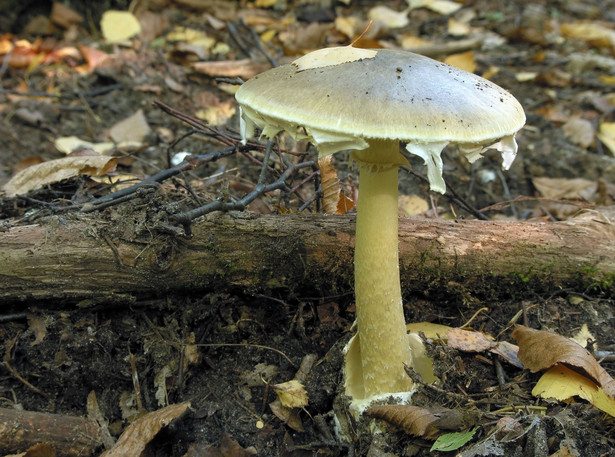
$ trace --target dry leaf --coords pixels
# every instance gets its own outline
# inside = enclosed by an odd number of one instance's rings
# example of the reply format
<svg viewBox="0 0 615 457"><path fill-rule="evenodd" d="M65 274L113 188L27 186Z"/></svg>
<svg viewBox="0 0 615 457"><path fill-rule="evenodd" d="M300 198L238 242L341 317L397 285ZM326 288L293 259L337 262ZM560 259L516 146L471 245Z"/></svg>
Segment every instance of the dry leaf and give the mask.
<svg viewBox="0 0 615 457"><path fill-rule="evenodd" d="M319 159L318 164L320 171L323 207L325 212L331 214L344 214L354 207L354 202L343 194L342 195L337 172L332 164L333 156L329 155Z"/></svg>
<svg viewBox="0 0 615 457"><path fill-rule="evenodd" d="M141 32L141 26L137 18L131 13L127 11L109 10L104 12L100 24L102 33L106 41L110 43L118 43L130 39Z"/></svg>
<svg viewBox="0 0 615 457"><path fill-rule="evenodd" d="M114 144L112 142L94 143L81 139L75 136L69 136L67 137L59 137L54 140L54 145L58 151L67 155L82 149L88 149L96 152L101 155L108 153L114 148Z"/></svg>
<svg viewBox="0 0 615 457"><path fill-rule="evenodd" d="M398 203L399 209L403 212L405 216L411 216L424 213L429 210L429 203L424 199L416 195L400 195Z"/></svg>
<svg viewBox="0 0 615 457"><path fill-rule="evenodd" d="M77 24L83 21L83 17L78 13L72 9L62 3L58 2L54 2L52 8L51 13L49 19L55 24L60 26L64 28L68 28L73 25Z"/></svg>
<svg viewBox="0 0 615 457"><path fill-rule="evenodd" d="M560 31L561 35L568 38L573 38L582 40L595 47L603 47L615 49L615 31L612 27L612 25L605 22L597 21L575 21L561 24Z"/></svg>
<svg viewBox="0 0 615 457"><path fill-rule="evenodd" d="M556 200L564 199L569 200L576 200L591 201L597 190L597 183L581 178L568 179L560 178L537 177L532 179L532 183L543 197Z"/></svg>
<svg viewBox="0 0 615 457"><path fill-rule="evenodd" d="M562 127L565 137L575 144L583 148L587 148L592 145L594 141L595 131L592 123L585 119L574 118L567 121Z"/></svg>
<svg viewBox="0 0 615 457"><path fill-rule="evenodd" d="M3 187L7 197L12 197L17 195L24 194L34 189L82 174L84 175L97 176L103 175L115 169L117 163L117 159L106 156L72 156L53 160L34 165L19 172Z"/></svg>
<svg viewBox="0 0 615 457"><path fill-rule="evenodd" d="M381 5L373 7L369 10L368 15L369 19L376 22L380 22L389 28L399 28L404 27L409 24L408 14L408 10L398 12L386 6Z"/></svg>
<svg viewBox="0 0 615 457"><path fill-rule="evenodd" d="M461 431L469 428L477 423L478 415L474 412L441 408L424 408L416 406L406 405L379 405L367 409L364 413L365 415L382 420L410 434L428 439L435 440L438 436L448 432L457 431Z"/></svg>
<svg viewBox="0 0 615 457"><path fill-rule="evenodd" d="M116 443L112 448L104 452L100 457L114 457L137 456L142 455L146 446L158 433L161 429L184 414L190 407L190 402L185 402L180 404L171 405L167 407L144 415L137 419L125 429Z"/></svg>
<svg viewBox="0 0 615 457"><path fill-rule="evenodd" d="M474 58L474 54L471 50L466 52L450 55L445 58L444 62L448 64L461 69L470 73L474 73L476 69L476 63Z"/></svg>
<svg viewBox="0 0 615 457"><path fill-rule="evenodd" d="M615 397L615 380L598 363L588 350L566 337L547 331L539 331L523 326L516 326L511 336L516 340L519 346L519 358L523 365L532 372L547 370L559 364L564 364L584 374L603 389L610 397Z"/></svg>
<svg viewBox="0 0 615 457"><path fill-rule="evenodd" d="M459 328L452 328L446 335L449 346L466 352L482 352L491 349L497 344L495 341L488 339L484 333L464 330Z"/></svg>
<svg viewBox="0 0 615 457"><path fill-rule="evenodd" d="M452 18L448 18L448 34L454 36L460 37L461 36L466 36L470 34L471 28L469 24L458 21Z"/></svg>
<svg viewBox="0 0 615 457"><path fill-rule="evenodd" d="M43 341L46 335L46 326L42 318L33 314L28 313L27 317L28 325L30 331L34 334L35 338L30 344L32 346L39 344Z"/></svg>
<svg viewBox="0 0 615 457"><path fill-rule="evenodd" d="M270 68L270 64L252 59L244 59L240 60L235 60L196 62L192 65L195 71L213 77L240 77L244 79L248 79L256 75L265 71Z"/></svg>
<svg viewBox="0 0 615 457"><path fill-rule="evenodd" d="M426 8L439 14L444 15L448 15L452 14L461 8L464 5L448 0L406 0L411 9L422 8Z"/></svg>
<svg viewBox="0 0 615 457"><path fill-rule="evenodd" d="M603 122L600 126L598 135L597 135L601 142L608 148L612 155L615 155L615 122Z"/></svg>
<svg viewBox="0 0 615 457"><path fill-rule="evenodd" d="M307 393L303 385L298 380L293 380L283 383L270 385L271 387L277 394L283 406L290 408L300 408L308 405L308 398Z"/></svg>
<svg viewBox="0 0 615 457"><path fill-rule="evenodd" d="M273 402L269 404L270 408L274 415L287 425L294 430L299 432L303 432L304 430L303 424L299 414L301 410L298 408L290 408L283 405L279 398Z"/></svg>
<svg viewBox="0 0 615 457"><path fill-rule="evenodd" d="M129 142L142 143L151 131L151 129L144 114L142 109L138 109L134 114L111 127L109 134L113 141L117 143L124 142Z"/></svg>
<svg viewBox="0 0 615 457"><path fill-rule="evenodd" d="M226 102L221 102L213 106L198 110L195 114L196 117L207 122L209 125L216 126L225 125L235 113L237 105L230 100Z"/></svg>
<svg viewBox="0 0 615 457"><path fill-rule="evenodd" d="M570 339L578 344L583 347L587 347L588 342L594 342L595 338L589 330L587 324L583 324L581 328L574 337L570 338ZM594 343L594 350L597 350L597 345Z"/></svg>
<svg viewBox="0 0 615 457"><path fill-rule="evenodd" d="M488 351L498 355L511 364L521 368L523 367L519 360L517 355L518 347L510 343L504 341L500 342L493 341L484 334L480 332L469 331L457 328L452 328L446 335L447 340L450 347L467 352L479 352Z"/></svg>

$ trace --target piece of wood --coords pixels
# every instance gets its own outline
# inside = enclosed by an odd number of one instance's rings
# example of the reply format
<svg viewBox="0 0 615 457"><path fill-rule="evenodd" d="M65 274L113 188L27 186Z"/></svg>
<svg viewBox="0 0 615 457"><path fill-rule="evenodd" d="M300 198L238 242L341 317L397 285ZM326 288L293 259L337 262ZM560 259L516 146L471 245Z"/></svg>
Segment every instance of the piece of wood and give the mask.
<svg viewBox="0 0 615 457"><path fill-rule="evenodd" d="M55 455L69 457L83 457L92 455L103 446L99 426L94 422L85 418L73 416L16 410L8 408L0 408L0 453L4 455L10 453L23 452L36 445L44 443L53 447Z"/></svg>
<svg viewBox="0 0 615 457"><path fill-rule="evenodd" d="M221 214L217 213L195 224L191 238L166 234L152 226L136 237L131 220L107 221L81 216L73 220L52 218L39 225L14 227L0 234L0 303L52 300L88 304L130 301L177 291L196 293L241 287L251 293L280 288L325 295L352 291L354 227L354 216L301 215L259 216L249 213ZM407 292L432 287L447 289L452 283L471 293L505 295L524 287L539 291L552 291L564 287L586 287L594 282L604 287L612 287L615 269L615 208L589 212L571 221L548 223L526 222L459 221L406 219L400 220L400 252L402 287Z"/></svg>

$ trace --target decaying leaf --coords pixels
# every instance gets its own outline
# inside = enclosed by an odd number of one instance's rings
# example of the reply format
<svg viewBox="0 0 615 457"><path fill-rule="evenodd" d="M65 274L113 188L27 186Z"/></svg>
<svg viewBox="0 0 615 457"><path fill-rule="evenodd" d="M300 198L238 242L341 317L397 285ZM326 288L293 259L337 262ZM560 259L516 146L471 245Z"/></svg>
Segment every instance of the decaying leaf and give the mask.
<svg viewBox="0 0 615 457"><path fill-rule="evenodd" d="M329 155L319 159L318 164L320 171L323 207L325 212L331 214L344 214L354 207L354 202L346 196L342 194L338 176L336 169L332 165L333 156Z"/></svg>
<svg viewBox="0 0 615 457"><path fill-rule="evenodd" d="M104 156L72 156L53 160L29 167L17 173L9 182L5 184L4 189L7 197L12 197L17 195L24 194L34 189L79 175L99 176L110 172L117 166L117 159L112 157Z"/></svg>
<svg viewBox="0 0 615 457"><path fill-rule="evenodd" d="M497 343L491 339L488 338L484 333L464 330L459 328L452 328L446 335L448 341L448 345L453 348L468 352L481 352L493 348Z"/></svg>
<svg viewBox="0 0 615 457"><path fill-rule="evenodd" d="M215 444L195 443L190 446L183 457L249 457L257 454L257 450L252 446L244 448L236 441L231 438L227 433L224 433L218 445Z"/></svg>
<svg viewBox="0 0 615 457"><path fill-rule="evenodd" d="M34 314L28 313L27 318L29 329L35 336L34 342L33 340L29 345L34 346L40 344L44 339L47 333L46 330L46 326L44 321L41 317Z"/></svg>
<svg viewBox="0 0 615 457"><path fill-rule="evenodd" d="M101 454L101 457L112 457L137 456L141 455L147 445L158 433L161 429L184 414L190 407L190 402L178 403L147 414L140 417L126 428L114 446L110 449Z"/></svg>
<svg viewBox="0 0 615 457"><path fill-rule="evenodd" d="M293 380L282 383L271 385L271 388L276 392L283 406L290 408L301 408L308 405L308 398L307 393L303 385L298 380Z"/></svg>
<svg viewBox="0 0 615 457"><path fill-rule="evenodd" d="M584 375L603 389L606 394L615 398L615 381L598 363L588 350L568 338L551 332L535 330L524 326L516 326L511 336L519 343L519 358L523 365L532 372L547 370L561 364L565 365Z"/></svg>
<svg viewBox="0 0 615 457"><path fill-rule="evenodd" d="M382 420L389 424L401 429L406 433L432 440L448 432L465 430L477 424L479 416L476 412L449 409L445 408L426 408L409 405L380 405L371 407L364 412L366 416Z"/></svg>
<svg viewBox="0 0 615 457"><path fill-rule="evenodd" d="M518 348L514 345L505 341L497 342L490 339L481 332L470 331L457 328L453 328L446 334L446 338L450 347L467 352L479 352L488 351L498 355L511 364L520 368L523 367L517 356Z"/></svg>
<svg viewBox="0 0 615 457"><path fill-rule="evenodd" d="M299 414L301 410L298 408L290 408L283 405L279 398L273 402L269 404L270 408L274 415L284 423L294 430L299 432L303 432L304 430L303 424Z"/></svg>

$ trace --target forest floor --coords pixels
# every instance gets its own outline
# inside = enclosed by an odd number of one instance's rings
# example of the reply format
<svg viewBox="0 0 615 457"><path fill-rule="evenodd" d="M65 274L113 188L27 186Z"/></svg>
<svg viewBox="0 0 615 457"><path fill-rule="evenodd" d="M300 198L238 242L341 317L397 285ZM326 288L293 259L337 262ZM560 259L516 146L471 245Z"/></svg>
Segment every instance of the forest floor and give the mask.
<svg viewBox="0 0 615 457"><path fill-rule="evenodd" d="M509 171L501 171L499 154L491 153L471 166L451 147L444 152L446 182L475 212L494 220L556 221L613 204L615 193L615 2L594 0L424 2L428 7L410 9L401 1L377 2L398 14L391 16L373 8L376 2L183 0L174 2L160 0L134 9L142 28L140 36L114 45L106 42L97 26L108 2L99 2L98 9L77 9L83 21L64 10L50 13L50 5L11 9L0 24L8 33L0 36L0 186L20 170L64 157L72 136L94 143L112 141L113 169L100 176L72 175L58 182L48 181L48 169L32 176L15 196L0 195L0 229L44 223L54 217L79 218L83 205L118 188L110 176L131 184L173 166L181 153L204 155L239 143L237 109L233 94L239 81L319 47L348 44L365 29L370 14L377 19L357 45L420 50L481 75L510 91L524 105L528 124L517 136L519 155ZM189 412L179 411L167 428L153 417L151 430L133 443L133 455L185 456L301 456L305 455L410 456L441 455L430 450L434 438L389 427L374 435L363 418L342 438L339 433L342 346L349 338L354 317L353 291L226 289L191 295L190 291L140 300L127 308L111 303L81 308L72 303L0 303L0 407L78 417L104 417L97 424L116 440L135 419L164 408L190 401ZM515 367L489 351L463 352L439 338L428 338L428 352L436 358L437 386L420 385L412 403L431 412L440 407L476 412L474 438L455 452L465 456L615 456L615 420L578 396L564 402L534 397L531 391L542 374ZM615 372L615 290L612 283L596 283L589 286L553 289L546 296L527 290L513 296L508 291L484 296L404 289L406 321L470 328L508 342L514 322L572 337L588 326L590 346L608 372ZM263 148L239 152L204 164L163 182L156 190L156 207L183 212L221 197L235 202L256 188ZM422 160L410 157L413 173L400 172L401 213L420 218L475 218L452 198L428 193ZM321 212L316 169L312 166L292 177L293 192L270 191L249 204L249 211L265 214ZM120 230L133 234L157 222L149 200L143 196L87 215L121 222ZM306 407L290 410L272 404L276 397L274 386L297 377L303 379L309 399ZM343 195L355 199L357 171L342 153L335 159ZM276 163L301 163L315 154L307 145L286 140L287 158L276 155ZM207 123L198 133L154 104L156 100ZM102 442L76 455L100 455ZM5 447L5 454L26 450ZM456 12L439 9L457 5Z"/></svg>

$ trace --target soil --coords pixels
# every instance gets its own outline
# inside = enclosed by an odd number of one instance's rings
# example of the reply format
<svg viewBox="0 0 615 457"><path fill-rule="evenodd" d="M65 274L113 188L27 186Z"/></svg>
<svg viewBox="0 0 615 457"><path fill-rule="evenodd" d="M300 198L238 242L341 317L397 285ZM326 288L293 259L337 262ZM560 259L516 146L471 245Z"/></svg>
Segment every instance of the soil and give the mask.
<svg viewBox="0 0 615 457"><path fill-rule="evenodd" d="M0 340L5 364L0 369L0 401L4 407L85 417L87 395L94 391L112 436L116 438L135 417L170 404L191 401L191 412L162 430L148 445L147 456L248 455L254 450L261 456L329 455L334 456L439 455L429 451L433 441L379 425L385 431L374 434L367 419L355 422L345 439L340 439L338 421L345 414L340 395L342 348L350 336L354 318L352 291L232 289L149 297L131 305L104 303L86 309L69 302L2 304L0 308ZM491 79L512 92L527 110L528 126L518 135L519 155L510 171L501 176L495 153L470 166L450 148L445 157L447 181L476 209L496 205L489 218L565 218L561 203L540 198L532 179L543 176L600 182L607 190L572 208L613 204L608 185L615 185L615 160L598 141L584 148L574 143L542 108L556 109L597 122L613 116L596 108L597 98L612 93L613 86L599 81L605 71L593 67L557 86L539 79L531 83L517 81L516 74L533 71L543 75L561 69L556 62L575 52L588 53L587 42L549 41L548 30L532 41L526 36L537 22L544 28L549 20L602 19L613 27L615 4L607 1L559 2L476 1L465 2L465 7L478 12L471 25L497 32L508 39L502 46L475 51L480 73L497 64L502 69ZM155 99L191 115L204 106L221 106L234 100L215 79L192 71L184 61L172 60L165 51L145 46L115 50L119 57L106 67L87 74L55 74L54 85L73 98L25 97L4 98L0 123L0 185L30 158L46 160L61 157L52 144L56 137L73 135L100 140L113 125L141 109L152 129L143 148L121 153L120 170L145 177L168 167L169 157L181 150L201 154L222 149L217 136L192 135L173 145L189 128L151 104ZM420 386L413 398L413 405L478 411L478 431L460 455L550 456L567 444L572 454L588 457L615 455L614 419L581 400L566 403L539 399L530 394L541 374L519 369L488 353L467 353L451 349L442 341L427 340L427 347L436 362L437 387ZM510 342L511 322L572 336L586 323L601 351L615 349L615 294L611 283L599 288L555 290L547 296L529 292L513 297L506 293L487 297L460 293L453 296L405 287L404 298L407 321L471 327ZM253 188L261 168L248 156L236 154L198 168L157 190L155 203L143 197L102 210L99 217L116 221L124 234L145 232L160 219L160 210L186 211L197 206L189 190L206 202L223 195L239 198ZM85 203L106 191L83 176L31 192L27 198L0 198L0 225L5 228L21 224L45 224L59 207ZM310 403L286 424L269 407L276 396L271 385L293 380L302 362L313 353L316 357L304 380ZM311 183L292 195L281 192L265 195L249 206L253 212L295 212L314 192ZM418 194L438 208L440 217L472 217L443 197L429 196L424 182L407 173L402 175L402 194ZM444 37L446 17L424 10L415 10L409 28L430 37ZM366 12L371 2L353 2L349 7L324 8L315 2L300 10L310 17L324 11ZM166 15L185 24L196 24L200 13L167 4ZM521 427L506 439L495 439L496 421L507 414ZM357 173L342 157L337 158L344 190L351 195ZM51 80L43 68L28 75L28 90L46 90ZM24 77L24 69L8 69L2 78L3 89L16 89ZM238 117L233 116L219 129L237 139ZM166 90L165 76L181 84L182 91ZM226 435L240 445L232 451L222 445ZM266 12L280 19L293 5ZM612 355L602 365L612 374L615 370ZM36 122L30 122L18 112L37 113ZM226 172L223 178L204 184L215 172ZM421 160L412 159L413 170L423 173ZM219 32L220 38L233 45L229 32ZM402 2L384 2L399 12ZM132 380L138 374L138 394ZM305 211L318 211L316 203ZM74 211L68 217L85 217Z"/></svg>

